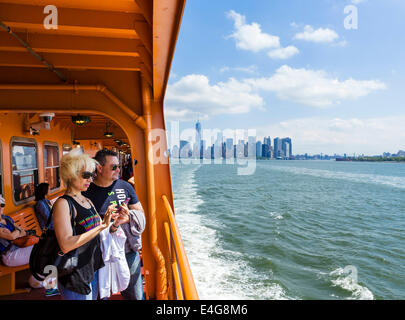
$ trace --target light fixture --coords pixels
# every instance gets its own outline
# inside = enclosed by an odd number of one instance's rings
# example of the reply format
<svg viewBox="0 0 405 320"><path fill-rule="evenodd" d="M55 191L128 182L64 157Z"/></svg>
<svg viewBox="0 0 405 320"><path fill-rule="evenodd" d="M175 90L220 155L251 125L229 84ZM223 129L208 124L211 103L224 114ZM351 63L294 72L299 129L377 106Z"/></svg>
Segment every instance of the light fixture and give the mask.
<svg viewBox="0 0 405 320"><path fill-rule="evenodd" d="M110 138L114 136L114 133L110 131L109 130L110 124L107 120L106 127L104 134L105 137Z"/></svg>
<svg viewBox="0 0 405 320"><path fill-rule="evenodd" d="M83 116L79 114L76 115L78 116L72 116L72 122L77 125L81 126L86 124L90 122L91 120L89 116Z"/></svg>

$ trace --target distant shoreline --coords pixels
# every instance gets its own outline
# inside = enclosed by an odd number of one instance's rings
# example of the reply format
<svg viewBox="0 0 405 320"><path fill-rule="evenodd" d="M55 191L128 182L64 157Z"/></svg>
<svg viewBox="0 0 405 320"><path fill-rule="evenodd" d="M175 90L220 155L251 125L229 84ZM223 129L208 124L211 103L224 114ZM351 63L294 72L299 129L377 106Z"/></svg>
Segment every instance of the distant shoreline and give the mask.
<svg viewBox="0 0 405 320"><path fill-rule="evenodd" d="M401 163L405 162L405 157L384 158L376 157L364 157L362 158L346 158L348 159L340 158L342 159L337 158L336 161L342 161L361 162L390 162Z"/></svg>

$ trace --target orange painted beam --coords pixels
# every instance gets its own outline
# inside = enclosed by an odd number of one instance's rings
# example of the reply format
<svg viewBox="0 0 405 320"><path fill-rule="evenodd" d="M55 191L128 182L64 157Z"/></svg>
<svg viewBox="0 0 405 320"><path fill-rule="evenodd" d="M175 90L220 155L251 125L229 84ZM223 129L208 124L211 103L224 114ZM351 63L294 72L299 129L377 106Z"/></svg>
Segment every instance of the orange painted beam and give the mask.
<svg viewBox="0 0 405 320"><path fill-rule="evenodd" d="M39 48L33 47L33 50L38 53L52 53L69 54L92 55L115 56L135 57L139 57L139 53L135 52L127 52L107 51L103 51L81 50L62 49L46 48ZM26 52L27 50L23 47L12 47L0 46L0 51L13 52Z"/></svg>
<svg viewBox="0 0 405 320"><path fill-rule="evenodd" d="M135 1L142 12L145 18L145 20L150 24L148 25L152 25L153 17L153 1L147 0L135 0Z"/></svg>
<svg viewBox="0 0 405 320"><path fill-rule="evenodd" d="M134 24L136 30L138 35L144 46L151 55L153 50L152 43L152 32L151 28L147 22L145 21L135 21Z"/></svg>
<svg viewBox="0 0 405 320"><path fill-rule="evenodd" d="M3 23L13 29L14 32L33 32L49 34L62 35L85 36L102 37L111 38L134 39L138 39L138 35L135 30L127 29L99 28L89 27L71 26L67 26L59 25L57 30L49 30L45 29L42 23L36 24L30 23L26 23L7 21L3 21Z"/></svg>
<svg viewBox="0 0 405 320"><path fill-rule="evenodd" d="M44 7L50 4L52 4L58 7L74 8L78 8L88 10L97 10L113 12L120 12L141 13L140 9L137 5L134 0L85 0L87 1L79 0L52 0L51 2L48 0L13 0L13 3L30 5L34 3L39 6L43 6ZM0 0L0 3L9 3L11 0Z"/></svg>
<svg viewBox="0 0 405 320"><path fill-rule="evenodd" d="M24 85L12 84L0 84L0 91L30 91L28 90L37 91L70 91L74 92L87 91L94 91L99 92L103 94L112 102L117 106L127 115L133 120L134 120L136 125L142 129L146 129L146 123L143 117L136 114L132 109L132 108L124 103L105 86L103 85L80 85L74 84L66 85L32 85L28 84ZM3 108L3 112L30 112L31 109L27 106L26 106L21 109L8 110ZM95 111L90 108L87 110L79 110L83 113ZM55 105L53 107L56 113L58 109ZM45 112L50 110L44 109L39 112ZM99 114L105 115L101 111ZM63 107L62 110L66 111Z"/></svg>
<svg viewBox="0 0 405 320"><path fill-rule="evenodd" d="M132 30L134 26L134 21L145 21L143 14L138 14L122 12L111 12L95 10L86 10L60 7L56 6L57 10L58 24L60 26L71 26L95 28ZM43 24L45 19L49 14L44 13L44 6L13 4L8 4L0 3L0 7L1 19L10 22L17 22L27 24L42 24L42 29L46 30ZM52 1L49 3L55 5Z"/></svg>
<svg viewBox="0 0 405 320"><path fill-rule="evenodd" d="M153 69L153 63L152 56L146 49L143 45L139 45L141 46L138 46L137 50L139 53L140 57L142 61L151 73L152 73Z"/></svg>
<svg viewBox="0 0 405 320"><path fill-rule="evenodd" d="M136 71L140 71L140 60L136 57L120 57L112 56L90 55L73 55L65 54L45 53L41 56L58 69L75 69L106 70ZM46 68L42 63L27 52L0 52L0 66L23 67Z"/></svg>
<svg viewBox="0 0 405 320"><path fill-rule="evenodd" d="M153 73L153 93L155 101L163 101L168 80L176 42L178 35L185 4L185 0L154 0L153 13L153 19L154 23L153 28L153 64L154 68Z"/></svg>
<svg viewBox="0 0 405 320"><path fill-rule="evenodd" d="M71 36L66 36L60 37L55 35L37 34L30 34L28 35L21 33L16 34L27 43L38 53L61 53L80 54L125 56L140 57L140 48L143 48L140 40L117 39ZM14 38L5 32L0 32L0 51L24 52L27 50ZM141 57L144 64L146 59Z"/></svg>
<svg viewBox="0 0 405 320"><path fill-rule="evenodd" d="M151 104L152 94L151 89L142 76L141 84L142 91L142 102L144 114L143 117L145 121L146 125L144 136L145 142L146 166L146 173L148 201L148 221L149 241L152 252L152 254L156 264L156 298L159 300L168 300L168 285L165 259L159 247L158 240L156 195L155 176L154 172L155 170L153 160L154 155L152 141L152 115Z"/></svg>
<svg viewBox="0 0 405 320"><path fill-rule="evenodd" d="M153 83L152 74L146 66L142 63L141 62L140 67L141 72L145 79L152 88Z"/></svg>

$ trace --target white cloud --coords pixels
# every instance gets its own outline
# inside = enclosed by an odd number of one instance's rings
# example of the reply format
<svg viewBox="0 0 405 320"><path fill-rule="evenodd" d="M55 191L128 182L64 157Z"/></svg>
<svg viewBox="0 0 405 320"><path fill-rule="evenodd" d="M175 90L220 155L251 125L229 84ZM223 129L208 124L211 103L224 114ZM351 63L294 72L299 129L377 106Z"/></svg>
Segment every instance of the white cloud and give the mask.
<svg viewBox="0 0 405 320"><path fill-rule="evenodd" d="M206 119L221 114L246 114L254 109L263 110L264 100L259 93L267 91L275 93L278 99L320 108L327 108L346 100L354 100L367 95L374 91L385 89L387 85L377 80L355 80L351 78L341 81L330 76L322 70L295 69L283 64L272 76L265 78L252 78L240 80L230 78L225 82L211 84L208 77L204 75L193 74L182 77L178 81L168 85L165 102L166 107L165 111L168 119L184 120ZM339 129L340 124L336 121L335 130Z"/></svg>
<svg viewBox="0 0 405 320"><path fill-rule="evenodd" d="M289 46L285 48L280 48L272 50L273 51L268 52L268 56L273 59L282 59L282 60L290 58L295 55L299 53L299 50L294 46Z"/></svg>
<svg viewBox="0 0 405 320"><path fill-rule="evenodd" d="M266 91L275 92L279 99L321 108L329 107L339 103L343 100L353 100L367 95L376 90L381 90L386 88L385 84L376 80L355 80L351 78L343 81L330 77L325 71L321 70L317 71L305 69L296 69L284 65L278 69L274 75L268 78L248 79L244 81L249 84L254 88Z"/></svg>
<svg viewBox="0 0 405 320"><path fill-rule="evenodd" d="M165 102L166 107L166 114L169 118L179 120L176 116L184 120L194 120L197 113L201 117L199 118L222 114L241 114L246 113L254 109L263 109L264 101L252 88L249 84L231 78L226 82L219 82L216 84L210 84L208 77L201 75L193 74L181 78L181 79L173 84L168 85Z"/></svg>
<svg viewBox="0 0 405 320"><path fill-rule="evenodd" d="M257 52L264 49L272 48L276 48L280 46L279 36L275 36L262 32L260 25L254 22L251 24L246 24L246 20L245 16L239 14L232 10L227 13L227 17L233 19L234 21L235 32L230 36L236 40L236 44L237 48L250 51Z"/></svg>
<svg viewBox="0 0 405 320"><path fill-rule="evenodd" d="M374 155L386 152L396 153L400 149L405 150L405 132L403 129L403 123L405 123L405 116L360 119L356 118L343 119L339 118L330 119L318 118L305 118L288 120L257 129L258 137L268 136L270 134L272 138L277 137L291 137L293 145L293 154L299 154L307 153L314 154L327 153L332 156L335 153L341 154L346 153L351 154L355 153L357 154Z"/></svg>
<svg viewBox="0 0 405 320"><path fill-rule="evenodd" d="M268 56L273 59L287 59L299 53L299 50L293 46L281 47L280 38L277 36L262 32L260 24L254 22L250 24L246 24L246 17L232 10L227 13L227 17L234 20L235 32L229 36L235 39L237 48L254 52L258 52L265 49L273 49L268 52ZM295 21L292 25L296 26Z"/></svg>
<svg viewBox="0 0 405 320"><path fill-rule="evenodd" d="M280 38L267 33L262 32L261 28L259 24L254 22L251 24L246 24L246 17L232 10L227 13L227 17L234 20L235 31L230 37L234 38L236 42L236 47L240 49L256 52L264 49L273 48L278 48L280 45Z"/></svg>
<svg viewBox="0 0 405 320"><path fill-rule="evenodd" d="M320 28L315 30L312 26L308 25L306 25L303 32L297 33L294 37L294 39L302 40L311 42L320 43L331 43L338 39L340 37L339 36L335 31L328 28Z"/></svg>

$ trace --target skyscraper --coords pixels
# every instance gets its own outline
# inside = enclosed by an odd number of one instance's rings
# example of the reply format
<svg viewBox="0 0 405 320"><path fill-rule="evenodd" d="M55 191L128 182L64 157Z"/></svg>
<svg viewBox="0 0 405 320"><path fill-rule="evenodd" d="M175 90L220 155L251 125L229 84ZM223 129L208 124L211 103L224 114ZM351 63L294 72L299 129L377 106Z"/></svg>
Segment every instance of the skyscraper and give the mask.
<svg viewBox="0 0 405 320"><path fill-rule="evenodd" d="M248 139L247 148L247 152L246 156L250 158L256 158L256 137L254 136L249 136Z"/></svg>
<svg viewBox="0 0 405 320"><path fill-rule="evenodd" d="M234 151L233 140L232 138L228 138L227 140L226 138L226 159L234 158Z"/></svg>
<svg viewBox="0 0 405 320"><path fill-rule="evenodd" d="M261 158L262 156L262 145L261 141L257 141L259 142L256 142L256 156L257 158Z"/></svg>
<svg viewBox="0 0 405 320"><path fill-rule="evenodd" d="M201 124L198 119L195 126L196 134L195 139L194 156L198 159L202 158L203 156L202 138L201 131Z"/></svg>
<svg viewBox="0 0 405 320"><path fill-rule="evenodd" d="M262 156L266 158L271 158L271 139L269 135L268 137L264 137L262 151Z"/></svg>
<svg viewBox="0 0 405 320"><path fill-rule="evenodd" d="M284 155L282 150L282 146L281 139L277 137L277 138L274 139L274 158L278 159L282 159Z"/></svg>
<svg viewBox="0 0 405 320"><path fill-rule="evenodd" d="M188 158L189 156L190 149L190 145L188 141L182 140L180 140L180 146L179 157L182 158Z"/></svg>
<svg viewBox="0 0 405 320"><path fill-rule="evenodd" d="M288 138L283 138L281 142L282 145L281 150L282 148L283 155L282 157L286 159L290 159L292 155L292 145L291 138L287 137Z"/></svg>

